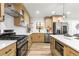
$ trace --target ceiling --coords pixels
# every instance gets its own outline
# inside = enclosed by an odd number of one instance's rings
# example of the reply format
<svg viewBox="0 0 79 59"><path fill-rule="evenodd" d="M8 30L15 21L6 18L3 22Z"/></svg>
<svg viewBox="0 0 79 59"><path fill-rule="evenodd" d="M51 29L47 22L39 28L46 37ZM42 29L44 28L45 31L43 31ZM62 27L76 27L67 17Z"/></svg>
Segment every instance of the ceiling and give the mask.
<svg viewBox="0 0 79 59"><path fill-rule="evenodd" d="M50 12L55 11L56 11L57 16L58 15L62 15L63 13L63 3L26 3L24 4L28 11L32 18L33 17L40 17L51 16L53 14ZM78 18L79 18L79 3L65 3L64 6L64 13L70 12L69 16L67 13L67 17ZM40 13L38 14L36 14L36 12L38 9Z"/></svg>

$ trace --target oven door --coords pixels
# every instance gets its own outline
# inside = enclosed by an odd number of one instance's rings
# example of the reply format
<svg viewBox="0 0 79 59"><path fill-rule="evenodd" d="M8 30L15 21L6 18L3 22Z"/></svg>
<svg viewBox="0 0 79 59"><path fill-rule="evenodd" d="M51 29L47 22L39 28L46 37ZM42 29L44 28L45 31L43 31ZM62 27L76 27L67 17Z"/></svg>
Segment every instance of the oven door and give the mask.
<svg viewBox="0 0 79 59"><path fill-rule="evenodd" d="M18 48L18 56L26 56L27 55L28 47L28 41L26 42L19 47L21 48Z"/></svg>

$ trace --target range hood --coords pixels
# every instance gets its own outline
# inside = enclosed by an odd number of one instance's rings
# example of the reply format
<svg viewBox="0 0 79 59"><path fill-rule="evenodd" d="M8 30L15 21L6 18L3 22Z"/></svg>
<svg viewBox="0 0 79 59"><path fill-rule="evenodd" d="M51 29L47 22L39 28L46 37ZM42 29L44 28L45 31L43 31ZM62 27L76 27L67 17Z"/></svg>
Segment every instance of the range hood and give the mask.
<svg viewBox="0 0 79 59"><path fill-rule="evenodd" d="M16 17L22 16L20 13L13 8L11 7L6 7L5 10L5 14L7 14L11 16Z"/></svg>

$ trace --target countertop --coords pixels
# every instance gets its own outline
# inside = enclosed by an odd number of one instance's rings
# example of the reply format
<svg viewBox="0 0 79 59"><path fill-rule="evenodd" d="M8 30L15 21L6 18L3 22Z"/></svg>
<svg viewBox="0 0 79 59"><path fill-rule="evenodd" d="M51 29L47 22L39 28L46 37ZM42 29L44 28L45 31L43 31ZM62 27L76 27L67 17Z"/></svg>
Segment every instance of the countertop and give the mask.
<svg viewBox="0 0 79 59"><path fill-rule="evenodd" d="M67 37L63 35L49 35L55 38L65 44L78 52L79 52L79 39L74 39L77 37Z"/></svg>
<svg viewBox="0 0 79 59"><path fill-rule="evenodd" d="M26 33L26 35L31 35L33 33Z"/></svg>
<svg viewBox="0 0 79 59"><path fill-rule="evenodd" d="M33 33L43 33L43 32L29 32L31 33L21 34L15 34L18 35L31 35ZM46 33L52 33L50 32L44 32L44 35Z"/></svg>
<svg viewBox="0 0 79 59"><path fill-rule="evenodd" d="M11 44L15 43L17 40L0 40L0 50L6 47Z"/></svg>

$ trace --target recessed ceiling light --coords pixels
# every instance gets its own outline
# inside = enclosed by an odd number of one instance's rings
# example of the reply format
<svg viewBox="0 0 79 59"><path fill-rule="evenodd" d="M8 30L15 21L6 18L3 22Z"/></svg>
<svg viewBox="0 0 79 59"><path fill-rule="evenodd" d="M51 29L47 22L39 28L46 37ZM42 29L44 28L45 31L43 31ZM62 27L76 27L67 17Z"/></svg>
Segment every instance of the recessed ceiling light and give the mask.
<svg viewBox="0 0 79 59"><path fill-rule="evenodd" d="M55 11L50 12L52 13L53 16L56 12L57 11Z"/></svg>
<svg viewBox="0 0 79 59"><path fill-rule="evenodd" d="M37 9L36 14L39 14L41 12L38 10Z"/></svg>
<svg viewBox="0 0 79 59"><path fill-rule="evenodd" d="M69 11L67 11L66 14L68 14L68 15L72 13Z"/></svg>

